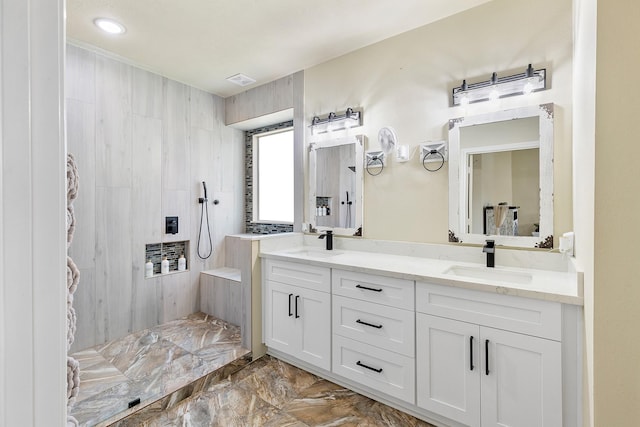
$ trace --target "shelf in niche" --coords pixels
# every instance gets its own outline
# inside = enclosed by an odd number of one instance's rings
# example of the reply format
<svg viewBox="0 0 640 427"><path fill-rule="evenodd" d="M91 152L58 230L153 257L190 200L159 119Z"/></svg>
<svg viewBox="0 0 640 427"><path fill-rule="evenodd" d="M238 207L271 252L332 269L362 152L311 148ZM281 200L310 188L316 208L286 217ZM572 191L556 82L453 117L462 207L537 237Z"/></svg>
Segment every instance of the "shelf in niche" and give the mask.
<svg viewBox="0 0 640 427"><path fill-rule="evenodd" d="M191 271L188 268L187 270L181 271L177 270L173 271L169 271L169 273L163 274L159 273L149 277L145 277L145 279L151 279L169 276L182 273L187 273Z"/></svg>
<svg viewBox="0 0 640 427"><path fill-rule="evenodd" d="M147 278L154 278L179 273L184 273L190 271L189 246L190 241L177 241L173 242L155 243L145 245L145 263L150 259L154 265L153 276ZM169 273L165 274L161 274L161 260L166 256L170 264L169 269ZM178 259L182 253L185 255L186 261L186 270L182 271L178 271Z"/></svg>

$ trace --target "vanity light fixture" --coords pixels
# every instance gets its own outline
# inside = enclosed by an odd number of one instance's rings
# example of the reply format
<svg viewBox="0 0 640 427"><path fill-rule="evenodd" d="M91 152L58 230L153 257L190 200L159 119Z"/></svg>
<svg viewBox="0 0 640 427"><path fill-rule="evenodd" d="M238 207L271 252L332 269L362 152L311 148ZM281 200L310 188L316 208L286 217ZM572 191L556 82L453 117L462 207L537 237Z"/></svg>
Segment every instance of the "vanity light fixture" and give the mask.
<svg viewBox="0 0 640 427"><path fill-rule="evenodd" d="M546 89L546 69L534 69L530 63L525 72L504 77L500 77L494 72L489 80L468 84L465 79L460 86L453 88L452 95L452 102L454 106L465 106L471 103L486 101L494 101L500 98L524 94L528 94Z"/></svg>
<svg viewBox="0 0 640 427"><path fill-rule="evenodd" d="M313 117L310 127L313 134L318 134L340 130L347 129L361 125L361 120L362 116L360 111L355 111L351 108L347 108L344 114L338 115L334 112L329 113L326 118L320 118L318 115Z"/></svg>
<svg viewBox="0 0 640 427"><path fill-rule="evenodd" d="M122 34L126 32L126 28L120 23L113 19L109 18L97 18L92 22L99 28L106 33L114 35L118 35Z"/></svg>

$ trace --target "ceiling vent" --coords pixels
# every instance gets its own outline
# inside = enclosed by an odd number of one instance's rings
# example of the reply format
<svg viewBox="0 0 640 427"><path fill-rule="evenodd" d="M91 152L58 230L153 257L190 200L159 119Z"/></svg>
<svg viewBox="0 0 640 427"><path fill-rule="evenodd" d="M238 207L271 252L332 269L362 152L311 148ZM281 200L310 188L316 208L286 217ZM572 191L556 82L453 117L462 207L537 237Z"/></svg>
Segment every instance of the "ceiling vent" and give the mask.
<svg viewBox="0 0 640 427"><path fill-rule="evenodd" d="M256 82L256 80L245 75L241 73L240 73L233 76L227 78L226 80L237 85L242 86L246 86Z"/></svg>

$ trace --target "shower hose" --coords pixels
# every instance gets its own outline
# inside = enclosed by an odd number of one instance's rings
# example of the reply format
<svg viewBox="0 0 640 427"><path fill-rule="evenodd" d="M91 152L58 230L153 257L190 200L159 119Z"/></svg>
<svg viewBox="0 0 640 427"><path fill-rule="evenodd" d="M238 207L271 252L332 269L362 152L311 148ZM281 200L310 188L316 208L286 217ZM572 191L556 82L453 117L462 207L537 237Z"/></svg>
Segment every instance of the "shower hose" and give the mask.
<svg viewBox="0 0 640 427"><path fill-rule="evenodd" d="M212 241L210 229L208 209L208 202L206 198L202 201L200 224L197 243L197 253L199 258L203 259L207 259L211 256L213 249L212 245ZM208 253L201 254L201 250L200 245L202 233L203 223L203 218L206 210L206 215L207 233L209 244L209 248Z"/></svg>

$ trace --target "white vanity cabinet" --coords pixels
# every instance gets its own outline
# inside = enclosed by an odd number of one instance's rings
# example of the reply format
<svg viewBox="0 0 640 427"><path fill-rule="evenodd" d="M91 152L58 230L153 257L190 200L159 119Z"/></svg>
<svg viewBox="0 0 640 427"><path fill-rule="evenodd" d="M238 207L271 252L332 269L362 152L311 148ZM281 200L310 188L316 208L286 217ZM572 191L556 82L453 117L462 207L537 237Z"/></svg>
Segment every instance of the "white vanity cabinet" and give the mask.
<svg viewBox="0 0 640 427"><path fill-rule="evenodd" d="M562 402L561 307L558 303L507 296L417 282L416 287L416 310L417 406L469 426L562 426Z"/></svg>
<svg viewBox="0 0 640 427"><path fill-rule="evenodd" d="M267 346L323 369L330 370L331 356L331 324L330 269L291 262L267 260L264 265L265 282L264 309L264 336Z"/></svg>
<svg viewBox="0 0 640 427"><path fill-rule="evenodd" d="M370 388L410 403L415 404L415 334L414 281L334 269L332 273L333 308L332 320L333 334L333 373Z"/></svg>

